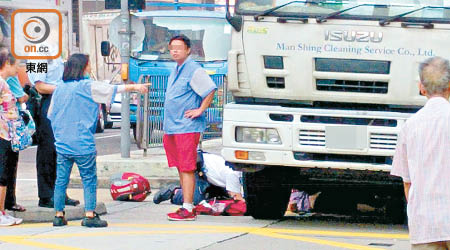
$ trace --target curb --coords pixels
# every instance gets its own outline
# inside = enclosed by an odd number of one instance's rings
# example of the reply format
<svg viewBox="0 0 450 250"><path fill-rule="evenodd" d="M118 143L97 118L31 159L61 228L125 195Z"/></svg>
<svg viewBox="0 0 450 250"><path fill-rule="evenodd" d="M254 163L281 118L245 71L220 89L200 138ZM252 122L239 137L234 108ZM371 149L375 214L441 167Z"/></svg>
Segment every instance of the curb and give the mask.
<svg viewBox="0 0 450 250"><path fill-rule="evenodd" d="M15 212L9 211L8 213L15 217L23 219L23 222L28 223L49 222L53 221L55 214L54 208L45 208L34 205L35 206L24 204L28 209L24 212ZM84 218L85 213L83 204L82 204L75 207L71 206L66 206L65 209L66 214L65 216L67 220L79 220ZM98 202L95 210L99 215L103 215L107 213L106 205L102 202Z"/></svg>
<svg viewBox="0 0 450 250"><path fill-rule="evenodd" d="M168 167L167 160L164 149L161 147L149 148L145 154L143 150L130 151L130 158L121 158L121 154L114 154L99 156L97 158L97 166L98 188L110 188L110 178L116 174L119 174L125 172L131 172L139 174L143 176L149 180L151 188L160 188L172 183L179 183L179 177L177 169ZM205 152L220 154L222 147L222 139L213 139L202 142L202 147ZM70 179L69 187L74 188L78 188L82 187L82 184L79 172L77 167L73 167Z"/></svg>
<svg viewBox="0 0 450 250"><path fill-rule="evenodd" d="M179 185L179 177L146 177L149 181L151 190L152 189L159 189L162 187L168 186L170 184L175 184ZM110 179L105 177L106 178L100 178L99 176L97 184L98 189L99 188L104 188L109 189L111 185ZM79 177L72 177L70 181L69 188L83 188L81 178ZM130 171L128 172L132 172L134 171Z"/></svg>

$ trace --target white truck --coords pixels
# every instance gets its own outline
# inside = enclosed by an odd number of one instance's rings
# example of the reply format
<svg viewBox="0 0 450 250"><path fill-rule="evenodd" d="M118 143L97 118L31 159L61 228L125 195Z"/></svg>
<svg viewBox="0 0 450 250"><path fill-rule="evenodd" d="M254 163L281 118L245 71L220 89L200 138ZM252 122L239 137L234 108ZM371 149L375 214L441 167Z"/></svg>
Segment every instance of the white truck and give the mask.
<svg viewBox="0 0 450 250"><path fill-rule="evenodd" d="M430 56L450 57L448 42L450 38L450 9L447 1L419 0L356 0L350 1L334 0L293 1L279 0L236 0L234 17L228 12L227 18L234 28L232 34L232 47L229 53L228 90L233 93L234 101L224 107L222 156L237 169L244 171L244 187L249 213L256 218L278 218L284 214L291 188L295 187L310 192L329 190L346 191L347 195L364 198L375 197L386 202L389 216L399 221L403 221L404 209L402 180L389 175L398 133L404 122L426 102L426 98L420 94L418 86L418 64Z"/></svg>

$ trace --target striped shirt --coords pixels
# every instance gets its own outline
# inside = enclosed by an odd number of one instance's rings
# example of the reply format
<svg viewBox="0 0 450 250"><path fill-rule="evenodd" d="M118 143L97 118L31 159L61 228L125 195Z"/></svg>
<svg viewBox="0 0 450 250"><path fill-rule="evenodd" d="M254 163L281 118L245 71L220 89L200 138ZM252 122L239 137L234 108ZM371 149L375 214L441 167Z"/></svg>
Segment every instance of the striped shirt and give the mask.
<svg viewBox="0 0 450 250"><path fill-rule="evenodd" d="M450 240L450 188L449 184L450 176L450 103L442 97L434 97L429 99L425 106L407 121L400 132L392 168L391 175L402 177L404 182L411 183L409 192L407 209L410 240L412 244L418 244Z"/></svg>

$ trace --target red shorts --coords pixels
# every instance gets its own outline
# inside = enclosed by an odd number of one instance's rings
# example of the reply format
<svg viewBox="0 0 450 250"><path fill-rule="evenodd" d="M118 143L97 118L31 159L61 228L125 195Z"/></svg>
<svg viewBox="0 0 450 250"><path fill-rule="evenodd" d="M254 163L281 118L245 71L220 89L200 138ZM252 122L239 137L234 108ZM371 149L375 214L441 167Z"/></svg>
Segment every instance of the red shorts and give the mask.
<svg viewBox="0 0 450 250"><path fill-rule="evenodd" d="M180 172L190 172L196 170L197 152L197 148L199 141L200 137L200 133L186 133L184 134L164 134L163 139L163 143L167 158L169 167L177 167Z"/></svg>

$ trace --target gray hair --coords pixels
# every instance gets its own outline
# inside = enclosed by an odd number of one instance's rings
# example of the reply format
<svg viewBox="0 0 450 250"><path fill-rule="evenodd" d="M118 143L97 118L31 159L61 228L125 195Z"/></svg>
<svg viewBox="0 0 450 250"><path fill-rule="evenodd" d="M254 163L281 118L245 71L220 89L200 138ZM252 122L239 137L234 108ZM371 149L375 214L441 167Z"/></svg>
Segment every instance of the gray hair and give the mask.
<svg viewBox="0 0 450 250"><path fill-rule="evenodd" d="M425 88L429 95L441 94L445 92L449 88L450 74L450 65L448 60L441 57L432 57L427 59L420 64L419 69L420 80L422 84Z"/></svg>

